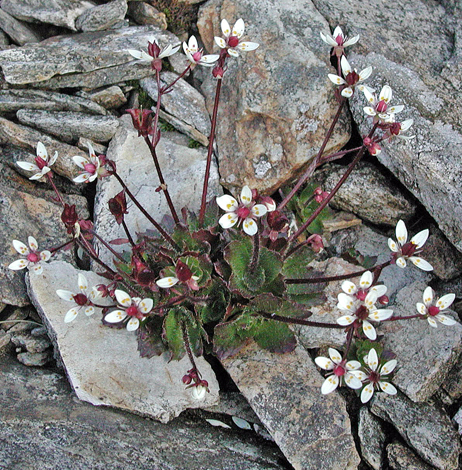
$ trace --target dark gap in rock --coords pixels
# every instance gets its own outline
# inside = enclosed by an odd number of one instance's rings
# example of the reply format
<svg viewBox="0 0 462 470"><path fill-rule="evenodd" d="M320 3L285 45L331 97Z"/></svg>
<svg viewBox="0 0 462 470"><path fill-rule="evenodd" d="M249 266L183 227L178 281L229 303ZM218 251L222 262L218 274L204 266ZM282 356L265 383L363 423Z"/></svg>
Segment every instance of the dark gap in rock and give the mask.
<svg viewBox="0 0 462 470"><path fill-rule="evenodd" d="M224 391L235 392L240 391L228 373L224 368L218 359L214 356L210 354L204 354L204 357L211 366L216 376L219 386L220 390Z"/></svg>

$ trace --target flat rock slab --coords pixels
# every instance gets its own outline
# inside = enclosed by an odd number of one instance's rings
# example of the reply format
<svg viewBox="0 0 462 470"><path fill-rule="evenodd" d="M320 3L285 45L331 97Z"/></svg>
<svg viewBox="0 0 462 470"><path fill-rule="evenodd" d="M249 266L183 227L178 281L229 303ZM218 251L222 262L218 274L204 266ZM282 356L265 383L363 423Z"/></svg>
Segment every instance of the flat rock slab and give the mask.
<svg viewBox="0 0 462 470"><path fill-rule="evenodd" d="M183 416L166 425L121 411L102 407L95 407L76 400L63 377L53 372L27 368L16 363L3 359L0 363L0 398L2 405L0 409L0 459L2 466L10 470L43 469L82 470L110 468L114 470L201 470L215 468L225 470L282 470L287 468L284 458L274 445L254 439L249 433L214 428L203 421Z"/></svg>
<svg viewBox="0 0 462 470"><path fill-rule="evenodd" d="M434 468L423 461L410 450L406 447L398 443L393 443L387 446L387 454L390 466L395 470L433 470Z"/></svg>
<svg viewBox="0 0 462 470"><path fill-rule="evenodd" d="M41 110L34 110L22 109L17 112L17 117L22 124L31 126L49 134L53 135L68 143L76 143L80 137L89 139L93 141L106 143L112 139L118 127L119 123L118 119L114 116L101 116L89 115L85 113L65 112Z"/></svg>
<svg viewBox="0 0 462 470"><path fill-rule="evenodd" d="M148 40L155 36L161 45L176 44L180 41L173 34L153 26L125 27L114 31L88 32L66 36L58 36L50 38L38 44L19 48L0 51L0 64L7 82L13 84L25 84L32 83L36 86L42 86L46 88L84 87L95 88L128 80L134 80L143 78L152 74L149 63L138 63L127 51L128 49L147 50Z"/></svg>
<svg viewBox="0 0 462 470"><path fill-rule="evenodd" d="M350 427L350 420L343 400L336 392L324 397L320 391L323 380L307 352L301 347L297 347L292 353L280 355L261 350L254 343L242 349L236 356L221 361L226 369L295 470L352 470L357 468L359 461Z"/></svg>
<svg viewBox="0 0 462 470"><path fill-rule="evenodd" d="M371 411L381 418L393 424L403 438L424 460L440 470L457 470L459 455L461 448L459 436L445 412L433 403L414 403L401 394L391 396L384 393L377 393L371 403Z"/></svg>
<svg viewBox="0 0 462 470"><path fill-rule="evenodd" d="M9 13L17 19L33 23L40 22L61 26L75 31L75 19L79 16L86 10L95 6L95 2L84 0L29 0L25 1L7 0L2 0L2 9Z"/></svg>
<svg viewBox="0 0 462 470"><path fill-rule="evenodd" d="M127 4L127 0L115 0L105 4L94 6L94 7L84 11L77 19L75 24L77 29L83 31L99 31L109 29L122 21L123 21L128 8Z"/></svg>
<svg viewBox="0 0 462 470"><path fill-rule="evenodd" d="M359 437L362 456L365 461L375 470L381 470L383 465L386 437L383 427L383 422L373 415L369 410L367 406L361 406L359 414L358 437Z"/></svg>
<svg viewBox="0 0 462 470"><path fill-rule="evenodd" d="M45 266L43 276L29 276L28 281L29 293L31 300L41 316L55 345L56 352L63 364L71 384L79 398L95 405L108 405L150 417L165 423L177 416L186 409L212 405L218 401L218 385L210 366L203 358L197 358L197 365L203 376L209 383L210 392L202 402L192 399L190 390L186 390L181 379L191 366L187 357L180 361L167 362L163 357L141 358L137 349L136 334L125 329L118 330L104 326L101 321L102 317L99 312L88 318L81 312L72 323L64 324L64 315L69 310L71 303L61 300L56 294L56 289L64 289L73 292L78 292L77 281L78 271L65 262L54 262ZM90 287L108 281L92 272L84 271Z"/></svg>
<svg viewBox="0 0 462 470"><path fill-rule="evenodd" d="M159 187L159 182L150 151L143 138L138 136L137 131L133 128L130 116L126 115L121 118L119 128L108 149L107 157L116 162L118 173L144 208L160 223L164 215L170 213L164 194L155 190ZM179 215L183 206L196 211L200 206L207 151L203 148L194 149L175 143L173 139L165 134L157 148L159 163L176 211ZM120 184L113 178L103 178L98 185L95 208L95 224L97 232L107 241L119 238L126 238L123 228L117 224L108 209L108 201L122 190ZM128 213L124 219L134 235L154 228L127 197ZM212 161L211 176L209 183L208 200L222 193L216 163ZM112 255L102 248L100 254L103 260L111 263ZM113 246L117 250L121 250L124 246Z"/></svg>
<svg viewBox="0 0 462 470"><path fill-rule="evenodd" d="M439 323L437 328L432 328L425 319L417 319L389 322L383 322L380 330L384 335L383 345L396 354L399 366L394 374L393 383L399 387L411 400L420 402L425 401L433 395L445 381L452 367L456 364L462 350L462 326L459 322L452 326L446 326ZM416 314L416 302L422 302L422 296L427 284L421 282L416 282L400 290L392 307L396 316L406 316ZM451 315L450 310L447 315ZM453 316L457 317L454 312Z"/></svg>
<svg viewBox="0 0 462 470"><path fill-rule="evenodd" d="M221 19L245 18L246 26L245 35L247 40L259 43L260 47L254 51L240 54L239 59L231 58L223 80L221 103L218 114L217 141L222 182L233 193L239 193L244 184L270 194L295 177L317 153L338 107L331 84L326 75L332 71L329 61L329 47L320 38L319 31L328 31L328 24L311 2L297 0L275 4L264 0L223 0L204 4L200 11L198 26L202 38L207 47L213 43L213 36L222 36L219 27ZM344 112L326 148L326 154L339 149L349 140L350 130L349 117ZM212 110L216 80L209 77L202 86L206 92L208 110Z"/></svg>

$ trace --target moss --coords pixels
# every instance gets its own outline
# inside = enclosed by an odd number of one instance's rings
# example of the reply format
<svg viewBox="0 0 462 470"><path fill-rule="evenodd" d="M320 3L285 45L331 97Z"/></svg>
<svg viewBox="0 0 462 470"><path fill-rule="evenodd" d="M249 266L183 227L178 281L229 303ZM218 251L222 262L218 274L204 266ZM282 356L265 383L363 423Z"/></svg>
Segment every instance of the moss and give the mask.
<svg viewBox="0 0 462 470"><path fill-rule="evenodd" d="M190 30L192 24L197 20L197 11L198 9L196 5L191 5L175 0L150 0L151 5L161 12L165 13L168 29L176 34Z"/></svg>
<svg viewBox="0 0 462 470"><path fill-rule="evenodd" d="M202 144L199 142L191 138L190 137L188 144L188 148L198 148L202 147Z"/></svg>

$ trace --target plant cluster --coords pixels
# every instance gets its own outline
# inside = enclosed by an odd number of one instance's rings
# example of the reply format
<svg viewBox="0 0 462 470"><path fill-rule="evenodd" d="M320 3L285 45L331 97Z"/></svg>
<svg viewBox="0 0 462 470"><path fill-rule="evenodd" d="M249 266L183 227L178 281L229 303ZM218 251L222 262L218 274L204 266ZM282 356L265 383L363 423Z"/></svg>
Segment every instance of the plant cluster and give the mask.
<svg viewBox="0 0 462 470"><path fill-rule="evenodd" d="M82 310L88 316L101 309L103 322L136 331L141 357L163 355L169 360L179 360L187 354L192 365L182 380L197 399L203 398L209 387L196 366L195 358L205 353L214 354L221 359L234 355L252 339L262 348L277 353L289 353L295 349L297 341L290 325L338 329L345 333L344 352L329 348L329 357L317 357L315 363L328 373L320 392L327 394L343 384L359 391L362 403L369 401L376 389L395 395L396 389L390 382L390 375L398 363L377 342L377 327L382 322L425 318L431 326L455 324L455 320L442 313L455 299L454 293L436 299L430 286L426 289L414 315L396 316L388 306L387 287L379 282L382 269L390 264L404 269L409 262L428 272L433 267L420 256L430 231L424 230L410 239L403 220L396 225L396 240L389 239L390 260L369 269L341 276L325 277L308 266L323 248L321 237L315 233L300 243L300 235L319 221L322 212L366 152L378 155L382 141L398 138L411 126L412 120L400 122L395 119L404 106L390 106L393 90L386 84L378 95L363 82L373 73L370 66L358 73L348 62L343 49L359 41L357 36L347 40L338 26L332 35L320 33L322 38L330 47L337 64L336 74L327 76L337 87L338 110L318 152L292 190L278 202L245 185L237 198L227 194L206 201L221 88L228 61L259 47L258 43L243 41L244 21L240 19L231 27L225 19L220 25L224 36L215 38L220 53L205 55L194 36L182 45L189 64L173 83L162 87L160 79L164 59L177 52L181 45L160 47L154 38L148 42L147 51L127 51L137 60L150 63L157 82L158 95L156 109L129 109L135 128L150 150L160 184L158 190L166 199L170 212L170 223L162 225L139 202L118 173L115 163L103 155L96 155L90 145L88 157L72 157L80 172L73 180L77 183L87 183L107 177L115 177L123 189L109 201L109 210L125 231L126 237L111 242L105 241L94 229L91 221L80 218L75 207L65 204L54 184L51 167L58 156L49 157L43 144L38 143L35 163L17 162L20 167L35 173L30 179L48 179L63 206L62 219L70 240L63 246L40 251L34 237L29 237L28 246L15 239L12 246L23 256L9 265L12 270L27 268L40 275L43 265L60 249L76 246L87 252L108 282L90 288L84 275L78 275L78 292L58 290L56 295L73 305L63 319L71 323ZM159 112L163 96L190 70L199 65L210 67L217 82L200 210L196 213L183 209L178 213L171 198L158 161L156 148L160 139ZM358 91L364 94L367 104L363 111L371 118L371 128L359 147L325 156L326 145L348 100ZM356 154L331 193L305 185L316 168L347 153ZM325 301L325 283L343 280L338 299L339 316L335 324L310 320L311 307ZM127 199L152 223L153 230L136 238L126 223ZM291 228L286 207L303 187L304 204L309 210L301 213L306 218L299 228ZM91 243L96 239L114 255L114 267L104 263ZM97 304L102 296L114 300L110 307ZM127 247L121 255L112 248L113 243Z"/></svg>

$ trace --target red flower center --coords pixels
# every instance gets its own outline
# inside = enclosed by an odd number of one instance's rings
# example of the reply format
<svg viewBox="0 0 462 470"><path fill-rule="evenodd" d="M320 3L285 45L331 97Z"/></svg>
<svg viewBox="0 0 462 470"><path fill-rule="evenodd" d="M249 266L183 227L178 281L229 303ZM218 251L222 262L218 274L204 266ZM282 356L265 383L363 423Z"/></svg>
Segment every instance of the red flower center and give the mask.
<svg viewBox="0 0 462 470"><path fill-rule="evenodd" d="M36 263L40 260L40 256L36 253L34 252L32 252L27 255L27 260L32 263Z"/></svg>
<svg viewBox="0 0 462 470"><path fill-rule="evenodd" d="M86 305L88 301L88 300L87 296L81 293L74 295L73 298L76 304L80 306Z"/></svg>
<svg viewBox="0 0 462 470"><path fill-rule="evenodd" d="M360 300L360 301L364 301L367 295L367 290L360 289L356 294L356 298Z"/></svg>
<svg viewBox="0 0 462 470"><path fill-rule="evenodd" d="M237 215L240 219L246 219L250 215L251 211L247 206L241 206L237 209L236 213Z"/></svg>
<svg viewBox="0 0 462 470"><path fill-rule="evenodd" d="M196 63L200 61L202 57L202 51L198 51L193 54L192 53L192 57Z"/></svg>
<svg viewBox="0 0 462 470"><path fill-rule="evenodd" d="M336 366L333 371L335 376L339 377L342 377L346 372L345 368L340 364Z"/></svg>
<svg viewBox="0 0 462 470"><path fill-rule="evenodd" d="M336 43L337 41L338 46L342 46L344 42L344 39L342 35L338 35L335 39Z"/></svg>
<svg viewBox="0 0 462 470"><path fill-rule="evenodd" d="M85 172L86 171L91 174L94 174L96 171L96 166L92 163L88 163L84 165Z"/></svg>
<svg viewBox="0 0 462 470"><path fill-rule="evenodd" d="M41 170L45 167L47 166L47 161L46 161L42 158L38 156L35 159L35 161L39 169Z"/></svg>
<svg viewBox="0 0 462 470"><path fill-rule="evenodd" d="M382 113L386 112L388 106L386 102L383 100L377 104L376 109L377 112Z"/></svg>
<svg viewBox="0 0 462 470"><path fill-rule="evenodd" d="M375 371L371 371L368 378L371 383L375 384L379 382L380 378L380 374Z"/></svg>
<svg viewBox="0 0 462 470"><path fill-rule="evenodd" d="M357 310L355 316L360 320L365 320L369 316L369 312L365 305L361 305Z"/></svg>
<svg viewBox="0 0 462 470"><path fill-rule="evenodd" d="M412 256L415 252L418 246L410 242L408 242L402 247L401 251L402 255L407 256Z"/></svg>
<svg viewBox="0 0 462 470"><path fill-rule="evenodd" d="M126 313L128 316L137 317L139 316L139 311L137 307L138 306L132 305L126 309Z"/></svg>
<svg viewBox="0 0 462 470"><path fill-rule="evenodd" d="M436 306L430 306L428 309L428 314L431 316L436 316L440 311L440 309Z"/></svg>
<svg viewBox="0 0 462 470"><path fill-rule="evenodd" d="M349 73L345 78L346 81L349 86L355 85L359 81L360 77L355 71L353 71Z"/></svg>
<svg viewBox="0 0 462 470"><path fill-rule="evenodd" d="M228 43L229 47L233 47L232 48L236 47L239 43L239 38L235 36L232 36L228 38Z"/></svg>

